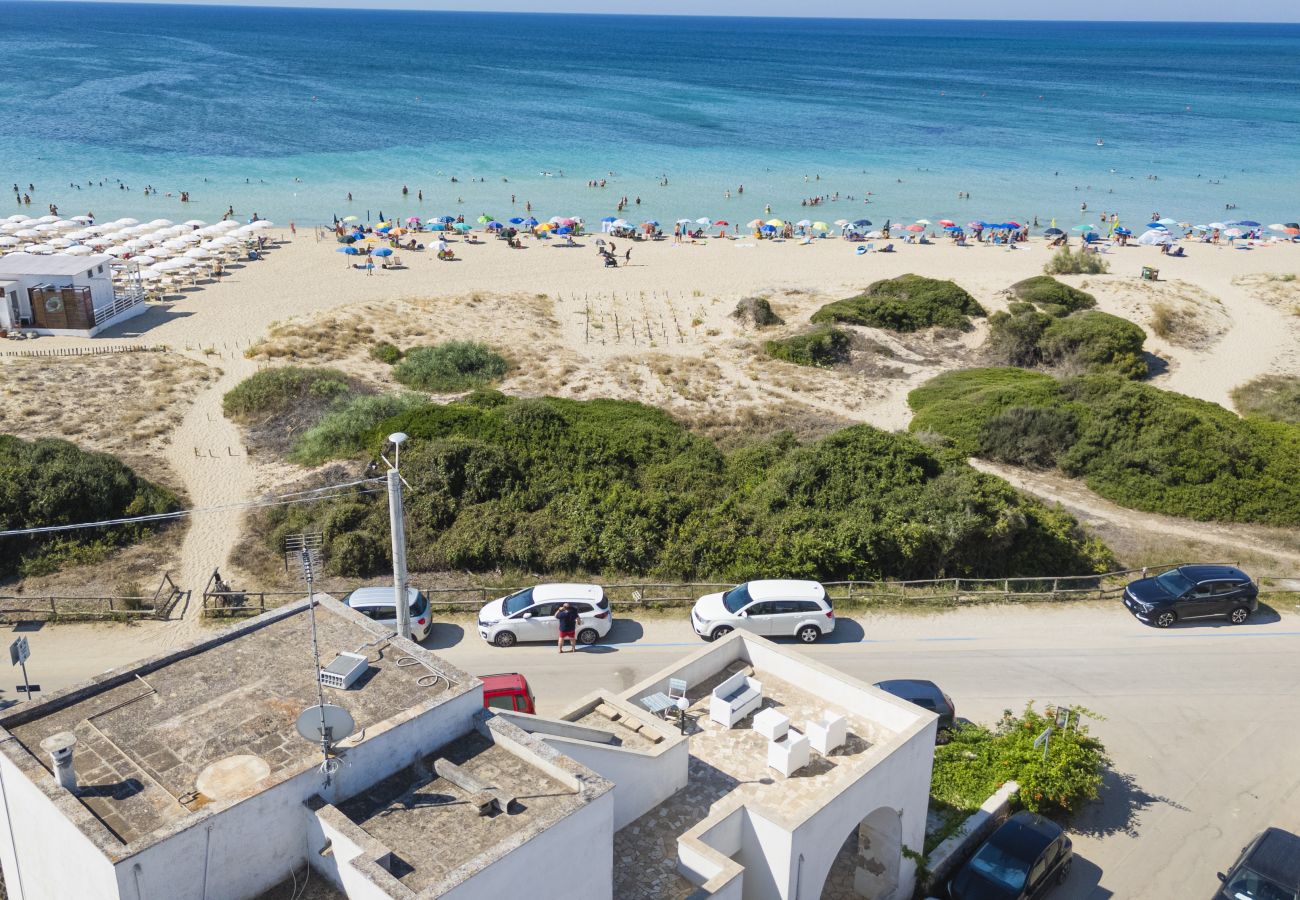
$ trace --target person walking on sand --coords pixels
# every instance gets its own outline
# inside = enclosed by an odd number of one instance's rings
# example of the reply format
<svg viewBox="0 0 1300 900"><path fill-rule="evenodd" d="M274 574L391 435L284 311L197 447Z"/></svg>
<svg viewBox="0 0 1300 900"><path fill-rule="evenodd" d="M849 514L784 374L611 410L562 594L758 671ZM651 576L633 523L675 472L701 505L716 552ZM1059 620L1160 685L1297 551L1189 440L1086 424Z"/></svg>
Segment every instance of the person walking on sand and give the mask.
<svg viewBox="0 0 1300 900"><path fill-rule="evenodd" d="M576 625L579 617L577 612L569 603L565 601L556 612L556 617L559 627L557 646L560 653L564 653L564 640L569 640L571 652L576 652Z"/></svg>

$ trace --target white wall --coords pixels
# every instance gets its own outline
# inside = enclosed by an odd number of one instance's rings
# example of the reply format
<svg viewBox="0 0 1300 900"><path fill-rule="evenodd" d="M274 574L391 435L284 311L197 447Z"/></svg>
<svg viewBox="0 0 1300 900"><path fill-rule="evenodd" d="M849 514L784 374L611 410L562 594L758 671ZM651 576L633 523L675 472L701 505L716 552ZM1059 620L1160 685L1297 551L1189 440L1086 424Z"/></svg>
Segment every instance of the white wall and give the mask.
<svg viewBox="0 0 1300 900"><path fill-rule="evenodd" d="M331 807L332 814L312 815L309 841L312 851L309 855L309 861L313 869L345 894L348 900L390 900L413 897L414 893L390 874L366 863L377 863L378 858L375 846L365 847L352 838L364 835L363 831L345 820L342 813ZM336 815L345 827L337 827L330 818ZM328 850L323 856L321 850L328 845ZM368 877L364 869L378 878Z"/></svg>
<svg viewBox="0 0 1300 900"><path fill-rule="evenodd" d="M793 896L792 837L783 827L750 809L743 820L741 849L736 858L744 867L743 898L748 900L785 900Z"/></svg>
<svg viewBox="0 0 1300 900"><path fill-rule="evenodd" d="M3 863L6 889L11 900L114 900L118 897L116 876L108 859L8 757L0 754L0 859Z"/></svg>
<svg viewBox="0 0 1300 900"><path fill-rule="evenodd" d="M118 864L121 897L136 900L246 900L279 883L320 848L307 845L314 815L303 804L316 793L333 802L349 797L413 762L418 757L472 729L474 715L482 708L481 685L387 731L367 736L364 742L346 751L345 762L326 791L322 777L315 768L219 812ZM136 898L134 866L139 865L145 896ZM207 895L202 895L206 860Z"/></svg>
<svg viewBox="0 0 1300 900"><path fill-rule="evenodd" d="M689 746L685 740L660 750L656 747L654 754L570 740L553 735L537 734L538 738L548 745L614 783L614 830L621 829L686 787L688 782Z"/></svg>
<svg viewBox="0 0 1300 900"><path fill-rule="evenodd" d="M614 797L612 792L607 792L569 815L442 895L445 900L484 900L525 895L530 900L609 900L613 895L613 827Z"/></svg>

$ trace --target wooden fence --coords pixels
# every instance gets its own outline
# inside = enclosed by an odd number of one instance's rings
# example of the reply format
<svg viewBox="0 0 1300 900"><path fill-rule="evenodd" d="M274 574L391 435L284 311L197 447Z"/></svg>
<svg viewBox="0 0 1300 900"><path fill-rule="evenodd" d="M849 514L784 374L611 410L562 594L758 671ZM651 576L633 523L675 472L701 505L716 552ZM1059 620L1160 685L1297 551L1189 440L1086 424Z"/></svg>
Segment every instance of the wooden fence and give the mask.
<svg viewBox="0 0 1300 900"><path fill-rule="evenodd" d="M19 621L73 621L167 619L179 600L188 594L177 586L169 574L164 574L156 591L150 596L82 596L60 595L0 595L0 622L11 623Z"/></svg>
<svg viewBox="0 0 1300 900"><path fill-rule="evenodd" d="M123 344L125 345L100 345L89 347L66 347L39 349L7 350L0 351L0 355L11 357L63 357L96 356L126 353L149 352L165 352L169 349L163 345Z"/></svg>

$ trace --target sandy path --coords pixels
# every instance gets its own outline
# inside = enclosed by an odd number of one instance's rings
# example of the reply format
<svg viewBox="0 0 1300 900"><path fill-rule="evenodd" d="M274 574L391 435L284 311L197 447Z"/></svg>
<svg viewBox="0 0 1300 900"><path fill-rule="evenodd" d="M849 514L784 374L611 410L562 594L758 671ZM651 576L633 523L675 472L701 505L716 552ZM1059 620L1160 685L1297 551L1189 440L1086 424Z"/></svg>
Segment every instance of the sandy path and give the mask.
<svg viewBox="0 0 1300 900"><path fill-rule="evenodd" d="M1136 532L1200 543L1209 543L1272 558L1277 564L1273 571L1260 573L1266 575L1289 575L1300 572L1300 547L1284 542L1288 534L1285 530L1234 523L1200 522L1123 508L1095 494L1080 480L1066 478L1056 473L1033 471L973 458L969 462L979 470L1002 478L1021 490L1045 500L1059 503L1085 524L1093 526L1109 525Z"/></svg>

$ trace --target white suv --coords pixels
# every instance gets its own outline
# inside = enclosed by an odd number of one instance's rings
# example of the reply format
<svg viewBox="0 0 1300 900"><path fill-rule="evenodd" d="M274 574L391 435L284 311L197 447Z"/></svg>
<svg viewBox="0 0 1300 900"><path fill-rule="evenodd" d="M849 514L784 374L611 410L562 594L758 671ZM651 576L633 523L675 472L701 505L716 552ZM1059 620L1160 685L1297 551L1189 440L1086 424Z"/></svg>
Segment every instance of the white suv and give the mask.
<svg viewBox="0 0 1300 900"><path fill-rule="evenodd" d="M371 619L396 632L398 626L393 586L379 586L358 588L345 596L344 603ZM425 640L433 627L427 596L413 587L407 587L407 594L409 603L411 636L417 642Z"/></svg>
<svg viewBox="0 0 1300 900"><path fill-rule="evenodd" d="M483 639L499 647L509 647L520 641L558 641L560 627L554 613L567 601L580 614L575 633L578 643L589 645L607 635L613 625L609 602L601 586L590 584L544 584L522 590L492 601L483 607L478 616L478 631Z"/></svg>
<svg viewBox="0 0 1300 900"><path fill-rule="evenodd" d="M797 637L802 643L813 643L835 629L834 611L824 588L819 582L796 580L759 580L742 584L728 591L706 595L698 599L691 612L692 625L697 635L711 642L738 628L768 637L783 636Z"/></svg>

